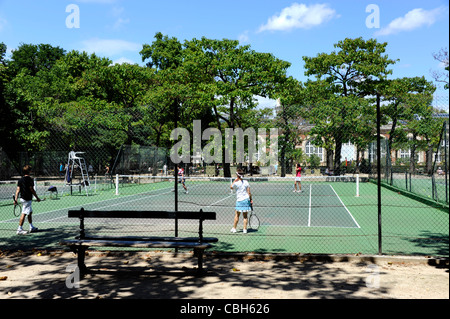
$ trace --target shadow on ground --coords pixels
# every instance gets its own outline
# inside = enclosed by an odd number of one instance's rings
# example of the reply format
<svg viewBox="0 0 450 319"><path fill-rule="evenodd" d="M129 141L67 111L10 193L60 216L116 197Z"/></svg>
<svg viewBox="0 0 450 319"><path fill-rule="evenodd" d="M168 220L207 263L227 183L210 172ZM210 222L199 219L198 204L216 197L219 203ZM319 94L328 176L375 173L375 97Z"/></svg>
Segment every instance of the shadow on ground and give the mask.
<svg viewBox="0 0 450 319"><path fill-rule="evenodd" d="M353 272L338 266L349 262L342 258L337 264L330 258L313 259L300 257L277 257L233 256L219 257L210 255L205 258L206 274L199 276L196 271L196 259L191 254L181 253L131 253L95 252L86 257L86 264L93 271L79 281L76 275L70 267L76 265L76 257L70 252L41 251L5 253L0 259L0 276L7 276L8 279L0 283L2 298L69 299L73 298L104 299L118 298L147 299L192 299L254 298L267 299L290 298L340 299L345 298L372 298L388 293L388 288L368 289L367 283L369 259L354 266ZM73 286L74 282L79 283L79 288Z"/></svg>

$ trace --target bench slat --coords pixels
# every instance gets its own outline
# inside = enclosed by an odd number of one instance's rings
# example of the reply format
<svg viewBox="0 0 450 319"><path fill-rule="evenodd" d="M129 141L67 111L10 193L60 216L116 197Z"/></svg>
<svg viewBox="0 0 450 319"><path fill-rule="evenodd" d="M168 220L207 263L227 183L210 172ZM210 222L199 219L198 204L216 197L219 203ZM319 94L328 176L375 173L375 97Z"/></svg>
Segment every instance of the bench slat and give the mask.
<svg viewBox="0 0 450 319"><path fill-rule="evenodd" d="M64 240L60 242L61 245L72 246L84 246L91 247L89 246L102 247L124 247L147 248L196 248L205 249L213 246L207 243L189 242L175 242L163 241L159 242L153 241L149 242L143 241L129 241L119 240L115 241L103 240Z"/></svg>
<svg viewBox="0 0 450 319"><path fill-rule="evenodd" d="M77 255L77 264L82 274L89 271L84 262L86 250L90 247L122 247L145 248L188 248L193 249L197 256L198 262L197 272L203 272L203 251L213 246L207 242L217 242L219 239L209 237L203 238L203 220L216 220L216 212L190 211L126 211L122 210L110 211L99 211L85 210L82 208L79 210L68 210L68 217L73 218L79 218L80 226L80 235L73 239L64 240L60 241L60 245L69 246L73 252ZM121 218L125 219L129 218L162 219L185 219L198 220L199 224L199 237L185 237L149 236L145 237L129 236L120 237L104 236L94 236L86 237L84 223L86 218Z"/></svg>
<svg viewBox="0 0 450 319"><path fill-rule="evenodd" d="M124 236L119 237L103 236L85 236L82 240L108 240L143 241L161 241L184 242L199 242L199 237L161 237L157 236L151 237ZM205 243L210 242L218 242L218 238L210 237L203 237L201 241ZM80 239L77 236L76 239Z"/></svg>
<svg viewBox="0 0 450 319"><path fill-rule="evenodd" d="M122 210L104 211L82 210L68 210L68 218L78 218L82 217L91 218L133 218L168 219L172 219L176 218L181 219L191 219L216 220L216 212L183 211L128 211Z"/></svg>

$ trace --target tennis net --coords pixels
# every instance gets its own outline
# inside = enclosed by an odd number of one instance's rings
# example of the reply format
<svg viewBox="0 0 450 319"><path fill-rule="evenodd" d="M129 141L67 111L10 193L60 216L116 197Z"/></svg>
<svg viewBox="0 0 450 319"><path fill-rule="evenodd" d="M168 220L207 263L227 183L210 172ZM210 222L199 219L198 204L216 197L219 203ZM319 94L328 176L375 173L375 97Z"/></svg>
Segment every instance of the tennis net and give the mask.
<svg viewBox="0 0 450 319"><path fill-rule="evenodd" d="M360 182L367 182L368 178L360 178L358 174L354 176L312 176L302 177L300 185L295 188L295 179L292 177L243 177L249 182L252 194L255 196L292 196L294 191L299 192L301 186L302 193L309 193L313 196L334 196L338 188L340 195L347 196L359 196L360 192ZM176 178L172 176L128 175L116 175L115 180L116 195L141 194L147 193L152 194L158 191L163 193L169 190L173 190L175 185L178 185L178 192L185 192L184 187L180 186L180 178ZM189 194L193 196L197 195L222 196L230 194L230 186L236 178L228 177L185 177L183 181Z"/></svg>

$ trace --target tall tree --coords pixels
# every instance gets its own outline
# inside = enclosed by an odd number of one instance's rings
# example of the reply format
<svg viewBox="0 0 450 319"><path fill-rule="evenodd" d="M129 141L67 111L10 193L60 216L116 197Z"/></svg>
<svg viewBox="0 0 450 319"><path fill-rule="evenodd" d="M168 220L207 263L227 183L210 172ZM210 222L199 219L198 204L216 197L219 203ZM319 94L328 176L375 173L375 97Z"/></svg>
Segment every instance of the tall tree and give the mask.
<svg viewBox="0 0 450 319"><path fill-rule="evenodd" d="M387 145L389 155L387 158L389 167L393 149L401 147L401 145L409 144L407 137L408 130L407 126L409 122L414 121L417 116L424 117L428 114L428 108L429 102L435 89L434 85L423 77L406 78L386 80L380 93L383 103L381 111L383 117L382 122L391 126L388 135ZM411 168L415 165L412 161Z"/></svg>
<svg viewBox="0 0 450 319"><path fill-rule="evenodd" d="M352 129L348 124L357 119L359 114L355 114L352 108L356 104L361 105L365 103L357 98L364 98L374 94L374 84L384 80L393 71L388 69L390 65L396 63L385 54L387 43L379 43L374 39L365 40L361 37L354 39L346 38L333 46L339 50L328 53L321 53L314 57L303 57L305 64L305 75L315 77L316 81L323 81L329 84L328 91L334 96L328 101L321 99L319 104L312 101L314 108L318 108L314 114L321 114L329 112L330 116L335 115L340 115L333 119L334 143L334 170L336 174L340 172L341 149L343 142L347 142ZM311 122L317 121L311 116ZM317 142L321 136L317 135Z"/></svg>
<svg viewBox="0 0 450 319"><path fill-rule="evenodd" d="M202 79L198 77L197 70L191 63L186 62L189 53L184 45L179 42L177 38L165 36L159 32L155 34L155 39L151 45L145 43L141 52L142 61L147 63L147 67L152 69L155 73L154 83L151 89L146 94L144 98L146 107L151 111L147 114L152 114L152 120L154 132L155 142L157 146L171 147L173 143L170 139L170 134L176 127L186 129L192 133L194 119L203 119L209 122L210 116L210 110L199 102L199 92L198 88ZM183 158L184 163L190 162L190 158ZM191 145L183 147L192 147L192 138Z"/></svg>
<svg viewBox="0 0 450 319"><path fill-rule="evenodd" d="M8 132L4 139L12 153L16 154L20 150L34 150L39 149L41 141L49 134L45 124L45 120L39 117L34 103L36 94L40 94L39 90L41 79L37 80L38 74L50 71L57 61L64 56L65 52L62 48L44 44L35 45L31 44L21 44L18 49L12 51L11 59L6 63L9 80L4 89L4 93L5 103L4 112L9 114L5 117L13 120L5 124Z"/></svg>
<svg viewBox="0 0 450 319"><path fill-rule="evenodd" d="M56 62L58 60L65 55L65 50L57 46L55 47L49 44L41 44L37 45L33 44L21 44L18 49L12 51L11 59L8 63L8 68L12 75L16 75L23 70L29 75L34 76L41 70L50 70Z"/></svg>
<svg viewBox="0 0 450 319"><path fill-rule="evenodd" d="M283 177L291 171L287 171L290 161L292 165L292 160L300 160L302 156L296 149L297 145L301 144L301 138L302 134L306 136L309 132L302 131L302 127L305 127L305 116L303 107L305 88L302 83L290 77L283 87L279 101L280 102L276 109L275 125L279 130L278 142L279 150L279 161L281 165L280 174Z"/></svg>
<svg viewBox="0 0 450 319"><path fill-rule="evenodd" d="M0 119L2 123L0 127L0 136L2 136L2 142L0 145L0 147L4 147L4 144L9 144L10 142L9 137L10 139L8 127L13 121L12 115L10 111L7 107L5 96L5 89L8 82L7 62L5 57L6 53L7 47L4 43L0 43Z"/></svg>
<svg viewBox="0 0 450 319"><path fill-rule="evenodd" d="M444 85L444 89L448 90L449 88L449 59L448 48L440 48L442 49L438 52L433 54L434 59L440 62L446 72L438 71L435 70L430 72L435 81L439 83L443 83Z"/></svg>
<svg viewBox="0 0 450 319"><path fill-rule="evenodd" d="M221 40L208 39L203 36L202 40L194 39L185 44L190 53L187 58L188 65L194 65L201 71L196 75L202 79L202 99L212 107L216 121L217 128L221 129L225 127L233 129L244 124L244 118L248 111L256 107L256 96L268 97L272 98L277 97L283 84L287 81L286 71L290 64L275 57L271 54L257 52L251 49L249 45L240 46L238 41L225 39ZM230 176L230 165L225 158L225 151L223 154L224 176Z"/></svg>

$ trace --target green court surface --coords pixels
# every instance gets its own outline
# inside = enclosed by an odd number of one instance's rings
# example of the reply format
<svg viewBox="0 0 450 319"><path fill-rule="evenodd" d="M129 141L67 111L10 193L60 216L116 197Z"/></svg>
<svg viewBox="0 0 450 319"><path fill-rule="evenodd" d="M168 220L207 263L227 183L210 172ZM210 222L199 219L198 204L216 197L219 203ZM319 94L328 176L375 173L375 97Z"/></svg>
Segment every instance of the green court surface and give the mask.
<svg viewBox="0 0 450 319"><path fill-rule="evenodd" d="M230 179L212 181L205 180L189 180L185 182L189 191L186 195L182 187L178 185L178 211L212 211L217 213L217 220L204 222L204 235L220 239L211 250L229 252L306 253L348 254L375 254L379 253L378 226L377 186L369 182L359 183L358 192L354 182L334 180L303 180L301 193L293 192L293 179L270 181L249 180L254 201L254 211L262 223L257 231L250 229L247 234L242 233L242 215L236 233L231 233L236 195L230 192ZM57 241L77 235L79 221L67 218L67 210L83 208L91 210L175 210L174 180L162 180L147 182L140 180L128 181L116 189L94 192L87 197L83 192L33 203L33 224L40 228L39 232L22 236L15 235L19 218L13 216L13 206L9 204L0 205L0 247L11 249L22 247L45 248L60 248ZM448 256L449 218L448 211L386 188L382 188L382 254ZM175 232L174 222L158 220L145 221L127 220L119 221L97 219L84 221L88 232L94 234L173 236ZM190 221L178 223L179 236L197 236L198 223Z"/></svg>
<svg viewBox="0 0 450 319"><path fill-rule="evenodd" d="M449 198L448 190L449 192L448 182L443 175L433 176L433 177L421 175L401 174L392 174L390 180L385 182L399 189L402 189L418 195L444 204L448 204Z"/></svg>

